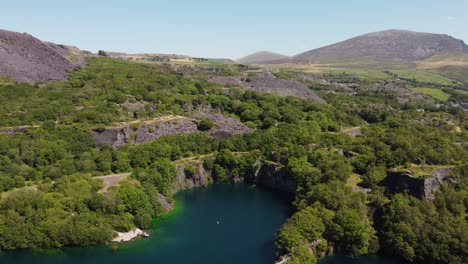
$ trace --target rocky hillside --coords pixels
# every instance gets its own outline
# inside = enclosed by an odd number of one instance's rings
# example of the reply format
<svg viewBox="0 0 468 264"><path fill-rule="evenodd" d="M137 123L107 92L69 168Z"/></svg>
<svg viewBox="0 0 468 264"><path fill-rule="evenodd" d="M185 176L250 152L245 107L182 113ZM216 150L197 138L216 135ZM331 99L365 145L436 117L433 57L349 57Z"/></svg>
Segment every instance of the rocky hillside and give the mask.
<svg viewBox="0 0 468 264"><path fill-rule="evenodd" d="M73 69L78 65L83 65L84 61L85 53L74 47L44 42L26 33L18 33L4 30L0 30L0 76L5 76L21 82L27 82L31 83L38 82L45 82L55 80L65 80L69 71Z"/></svg>
<svg viewBox="0 0 468 264"><path fill-rule="evenodd" d="M421 60L440 53L457 51L461 52L468 53L468 47L463 41L447 35L426 33L398 30L388 30L363 35L328 46L306 52L293 57L292 61L298 63L331 63L355 61L394 62L405 62Z"/></svg>
<svg viewBox="0 0 468 264"><path fill-rule="evenodd" d="M161 117L153 120L142 122L137 121L123 124L119 126L102 129L93 129L92 134L95 141L96 145L100 147L106 145L110 146L116 149L126 143L139 144L153 141L163 136L169 135L182 134L198 133L202 132L211 136L218 138L226 138L238 134L244 134L252 130L234 118L225 116L221 114L212 114L194 113L192 118L180 116L174 116L170 115ZM209 119L213 125L210 129L206 130L200 129L198 123L204 118Z"/></svg>
<svg viewBox="0 0 468 264"><path fill-rule="evenodd" d="M326 101L302 83L296 80L277 78L272 72L259 70L260 71L251 71L245 74L239 76L219 77L210 77L209 82L235 87L240 87L246 90L255 91L265 93L276 94L283 97L290 96L294 96L299 98L312 100L316 102L326 104Z"/></svg>
<svg viewBox="0 0 468 264"><path fill-rule="evenodd" d="M280 61L289 59L289 57L285 55L280 54L267 51L261 51L236 60L238 63L247 64L264 64L266 63Z"/></svg>

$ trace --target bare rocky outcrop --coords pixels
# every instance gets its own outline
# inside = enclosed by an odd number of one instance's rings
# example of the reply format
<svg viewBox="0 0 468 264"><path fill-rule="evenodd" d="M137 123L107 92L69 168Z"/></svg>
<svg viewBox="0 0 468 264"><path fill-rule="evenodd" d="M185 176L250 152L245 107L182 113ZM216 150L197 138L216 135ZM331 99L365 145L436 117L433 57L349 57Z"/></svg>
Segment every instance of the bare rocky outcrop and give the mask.
<svg viewBox="0 0 468 264"><path fill-rule="evenodd" d="M211 173L205 170L202 160L192 160L191 162L183 164L176 164L176 184L174 188L173 193L175 193L181 190L189 189L206 186L214 181L213 180Z"/></svg>
<svg viewBox="0 0 468 264"><path fill-rule="evenodd" d="M19 134L23 134L28 130L29 126L21 126L21 127L3 128L0 129L0 134L13 135Z"/></svg>
<svg viewBox="0 0 468 264"><path fill-rule="evenodd" d="M4 30L0 30L0 76L5 76L20 82L27 82L31 83L38 82L46 82L56 80L66 80L69 72L79 65L83 66L85 54L76 48L67 46L44 42L28 34L24 33L23 34Z"/></svg>
<svg viewBox="0 0 468 264"><path fill-rule="evenodd" d="M424 179L424 197L430 200L434 200L436 198L433 192L439 189L444 181L450 173L451 169L447 168L442 168L444 169L439 169L434 171L431 177Z"/></svg>
<svg viewBox="0 0 468 264"><path fill-rule="evenodd" d="M102 130L100 129L96 129L92 130L92 136L97 146L100 147L107 145L112 147L116 149L122 145L126 143L130 142L130 135L133 130L129 127L125 127L121 128L110 128Z"/></svg>
<svg viewBox="0 0 468 264"><path fill-rule="evenodd" d="M356 137L361 135L362 133L362 128L360 127L350 127L348 128L343 128L339 131L342 133L346 134L351 137ZM341 152L344 154L343 150L341 148Z"/></svg>
<svg viewBox="0 0 468 264"><path fill-rule="evenodd" d="M294 194L296 188L296 184L293 178L288 175L284 166L270 161L266 161L258 159L253 165L254 171L253 175L240 175L235 177L234 181L238 181L255 184L259 185L272 190L278 191L284 194ZM176 162L176 183L173 191L174 193L180 190L189 189L197 187L202 187L214 182L212 173L204 168L203 161L205 159L198 159L188 158L190 159L181 160Z"/></svg>
<svg viewBox="0 0 468 264"><path fill-rule="evenodd" d="M163 208L165 212L168 212L174 209L174 203L169 201L168 198L163 195L159 193L158 192L157 198Z"/></svg>
<svg viewBox="0 0 468 264"><path fill-rule="evenodd" d="M86 65L86 58L89 56L93 56L91 52L83 51L78 48L74 46L70 46L61 44L57 44L50 42L43 42L47 45L52 49L76 66L80 66L82 67Z"/></svg>
<svg viewBox="0 0 468 264"><path fill-rule="evenodd" d="M149 234L142 230L138 228L128 232L123 233L121 232L116 232L116 237L111 240L111 242L114 242L119 243L132 241L140 236L147 237L149 236Z"/></svg>
<svg viewBox="0 0 468 264"><path fill-rule="evenodd" d="M276 78L273 74L267 72L265 73L261 73L260 76L253 77L243 76L219 77L211 77L208 81L215 83L225 85L237 86L247 90L260 92L274 94L281 96L294 96L299 98L312 100L321 103L327 103L323 99L302 83L296 80Z"/></svg>
<svg viewBox="0 0 468 264"><path fill-rule="evenodd" d="M255 169L254 181L255 183L268 188L274 190L289 194L294 194L296 188L296 184L293 178L288 175L284 166L270 161L257 160L254 165Z"/></svg>
<svg viewBox="0 0 468 264"><path fill-rule="evenodd" d="M386 186L388 191L392 193L399 193L403 192L408 191L408 193L418 198L424 198L430 200L434 200L435 198L434 191L438 190L441 186L444 181L448 176L452 168L441 168L433 171L432 176L420 177L416 177L409 171L399 171L389 170L387 173L387 177L380 184Z"/></svg>
<svg viewBox="0 0 468 264"><path fill-rule="evenodd" d="M248 127L232 117L228 117L221 114L213 114L195 113L192 118L181 116L164 116L150 121L126 123L118 126L102 129L96 129L92 130L92 135L98 147L106 145L117 148L127 143L135 144L139 144L153 141L163 136L178 134L185 134L202 132L215 137L224 138L237 134L242 134L252 131ZM207 131L200 131L196 123L202 118L207 118L213 122L214 127Z"/></svg>

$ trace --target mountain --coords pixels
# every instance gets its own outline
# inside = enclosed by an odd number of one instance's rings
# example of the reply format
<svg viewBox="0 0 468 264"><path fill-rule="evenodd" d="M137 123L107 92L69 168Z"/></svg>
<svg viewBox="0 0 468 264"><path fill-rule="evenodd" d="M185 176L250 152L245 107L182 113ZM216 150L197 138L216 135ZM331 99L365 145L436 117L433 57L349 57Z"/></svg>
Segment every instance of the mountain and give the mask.
<svg viewBox="0 0 468 264"><path fill-rule="evenodd" d="M247 64L262 64L272 62L280 61L289 59L289 57L285 55L280 54L267 51L260 51L236 60L238 63Z"/></svg>
<svg viewBox="0 0 468 264"><path fill-rule="evenodd" d="M406 62L422 60L437 54L456 51L468 53L468 47L463 41L447 35L415 32L402 30L388 30L378 32L370 33L353 38L331 45L302 53L293 57L292 61L296 63L343 63L357 61L379 62L390 63Z"/></svg>
<svg viewBox="0 0 468 264"><path fill-rule="evenodd" d="M86 54L77 48L63 45L59 45L48 42L44 42L26 33L20 33L3 30L0 30L0 76L5 76L20 82L43 82L55 80L66 80L68 72L79 65L83 65Z"/></svg>

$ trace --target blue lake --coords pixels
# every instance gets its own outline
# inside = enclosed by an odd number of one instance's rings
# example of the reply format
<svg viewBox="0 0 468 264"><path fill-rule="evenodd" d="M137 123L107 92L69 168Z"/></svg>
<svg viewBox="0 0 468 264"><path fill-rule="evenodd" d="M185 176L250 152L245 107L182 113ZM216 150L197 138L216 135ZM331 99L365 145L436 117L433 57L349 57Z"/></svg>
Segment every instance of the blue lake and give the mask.
<svg viewBox="0 0 468 264"><path fill-rule="evenodd" d="M17 251L5 253L0 253L0 263L29 264L61 263L74 264L110 263L114 264L125 263L175 263L232 264L249 263L270 264L274 262L275 255L274 242L274 236L289 215L289 210L288 202L269 191L260 188L239 184L216 184L205 188L201 188L179 192L175 197L177 203L176 210L165 216L154 220L149 230L150 237L140 239L131 243L119 244L117 250L112 250L110 245L106 246L90 248L74 248L52 251L45 253L35 253L28 251ZM372 264L395 264L396 262L381 257L373 256L354 258L334 256L320 260L320 264Z"/></svg>

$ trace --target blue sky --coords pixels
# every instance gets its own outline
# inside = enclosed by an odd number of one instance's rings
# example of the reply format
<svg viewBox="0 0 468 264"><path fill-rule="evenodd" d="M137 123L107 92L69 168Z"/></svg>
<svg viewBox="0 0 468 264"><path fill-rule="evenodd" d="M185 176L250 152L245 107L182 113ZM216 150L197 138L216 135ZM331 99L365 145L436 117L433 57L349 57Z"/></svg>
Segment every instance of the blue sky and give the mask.
<svg viewBox="0 0 468 264"><path fill-rule="evenodd" d="M234 1L210 0L130 0L126 1L114 0L40 0L4 0L1 4L0 28L15 31L29 33L41 39L61 44L70 44L86 50L95 51L100 49L133 53L150 52L184 54L203 57L237 58L259 50L268 50L291 55L330 44L364 33L388 29L405 29L417 31L448 34L468 42L468 0L341 0L287 0L238 0Z"/></svg>

